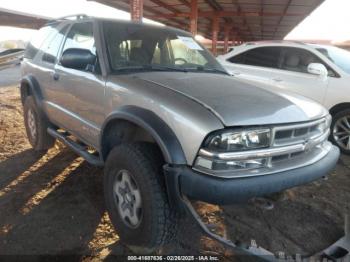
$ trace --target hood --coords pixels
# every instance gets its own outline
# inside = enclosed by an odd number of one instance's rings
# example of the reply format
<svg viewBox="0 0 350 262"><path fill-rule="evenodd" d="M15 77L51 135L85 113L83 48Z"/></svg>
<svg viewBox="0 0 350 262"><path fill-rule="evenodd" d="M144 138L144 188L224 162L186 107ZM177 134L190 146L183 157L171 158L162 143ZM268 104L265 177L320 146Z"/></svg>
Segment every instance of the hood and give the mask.
<svg viewBox="0 0 350 262"><path fill-rule="evenodd" d="M273 92L267 89L258 87L252 84L238 80L231 76L227 76L219 74L205 73L161 72L154 72L150 73L139 73L136 77L143 80L182 94L202 105L207 108L220 119L225 126L258 125L290 123L308 121L320 118L326 115L327 111L319 104L301 96L276 90Z"/></svg>

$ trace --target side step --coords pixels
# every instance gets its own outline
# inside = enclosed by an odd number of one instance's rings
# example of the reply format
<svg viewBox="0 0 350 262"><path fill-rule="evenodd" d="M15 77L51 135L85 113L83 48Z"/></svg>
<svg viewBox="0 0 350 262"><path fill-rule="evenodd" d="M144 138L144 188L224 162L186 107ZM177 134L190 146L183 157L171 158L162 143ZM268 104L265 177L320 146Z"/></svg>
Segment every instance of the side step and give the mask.
<svg viewBox="0 0 350 262"><path fill-rule="evenodd" d="M47 131L50 135L59 140L63 143L69 147L76 153L82 157L89 163L96 166L102 166L104 165L102 160L101 160L99 156L94 155L88 152L86 148L82 145L79 144L68 137L66 136L69 135L65 132L66 133L61 133L54 129L49 127Z"/></svg>

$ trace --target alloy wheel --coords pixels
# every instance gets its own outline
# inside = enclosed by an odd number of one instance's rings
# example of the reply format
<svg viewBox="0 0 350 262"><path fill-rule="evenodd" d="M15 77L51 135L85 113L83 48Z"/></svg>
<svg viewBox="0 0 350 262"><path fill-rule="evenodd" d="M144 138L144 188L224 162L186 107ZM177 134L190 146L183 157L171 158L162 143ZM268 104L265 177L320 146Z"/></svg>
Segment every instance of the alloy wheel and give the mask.
<svg viewBox="0 0 350 262"><path fill-rule="evenodd" d="M114 198L119 214L123 221L126 225L132 228L136 228L141 223L142 217L142 204L141 193L138 186L136 182L133 178L130 172L126 170L120 170L116 176L113 187Z"/></svg>
<svg viewBox="0 0 350 262"><path fill-rule="evenodd" d="M334 126L333 133L334 140L335 140L338 145L342 148L346 150L350 150L350 115L349 115L342 117L337 120Z"/></svg>
<svg viewBox="0 0 350 262"><path fill-rule="evenodd" d="M27 122L29 129L30 134L33 139L35 139L37 135L37 133L36 120L35 115L32 109L29 109L27 113Z"/></svg>

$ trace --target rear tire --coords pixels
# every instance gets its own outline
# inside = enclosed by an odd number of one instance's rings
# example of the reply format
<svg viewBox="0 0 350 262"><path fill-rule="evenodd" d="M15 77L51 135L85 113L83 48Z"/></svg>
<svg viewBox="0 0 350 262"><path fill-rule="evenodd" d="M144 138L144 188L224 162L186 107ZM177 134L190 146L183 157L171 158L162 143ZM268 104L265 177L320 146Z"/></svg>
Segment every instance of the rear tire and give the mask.
<svg viewBox="0 0 350 262"><path fill-rule="evenodd" d="M39 151L47 150L53 146L56 140L47 133L47 129L50 125L50 123L46 117L43 113L37 106L33 97L29 95L25 100L23 109L24 113L24 120L27 136L30 143L34 150Z"/></svg>
<svg viewBox="0 0 350 262"><path fill-rule="evenodd" d="M340 148L341 152L345 154L350 155L350 109L346 109L335 114L332 121L330 139L332 143Z"/></svg>
<svg viewBox="0 0 350 262"><path fill-rule="evenodd" d="M176 212L170 208L163 179L163 171L162 167L164 163L161 153L156 146L149 143L138 143L134 144L123 144L113 148L109 155L105 165L104 186L106 206L111 220L118 233L122 242L128 246L133 252L141 254L149 254L154 252L164 245L170 242L176 234L177 220Z"/></svg>

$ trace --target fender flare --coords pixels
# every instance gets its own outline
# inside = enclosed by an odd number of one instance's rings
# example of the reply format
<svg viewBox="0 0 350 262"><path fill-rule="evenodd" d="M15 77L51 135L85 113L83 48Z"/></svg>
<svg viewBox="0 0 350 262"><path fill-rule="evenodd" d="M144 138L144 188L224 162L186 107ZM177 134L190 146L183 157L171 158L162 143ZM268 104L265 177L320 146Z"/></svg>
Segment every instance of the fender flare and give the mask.
<svg viewBox="0 0 350 262"><path fill-rule="evenodd" d="M100 142L100 146L101 152L103 144L105 132L106 128L111 121L116 120L125 120L135 124L142 128L150 134L159 146L163 154L165 160L167 164L182 165L186 165L187 163L182 147L178 139L172 130L161 118L151 111L146 109L135 106L124 106L119 109L111 113L106 119L101 129Z"/></svg>

